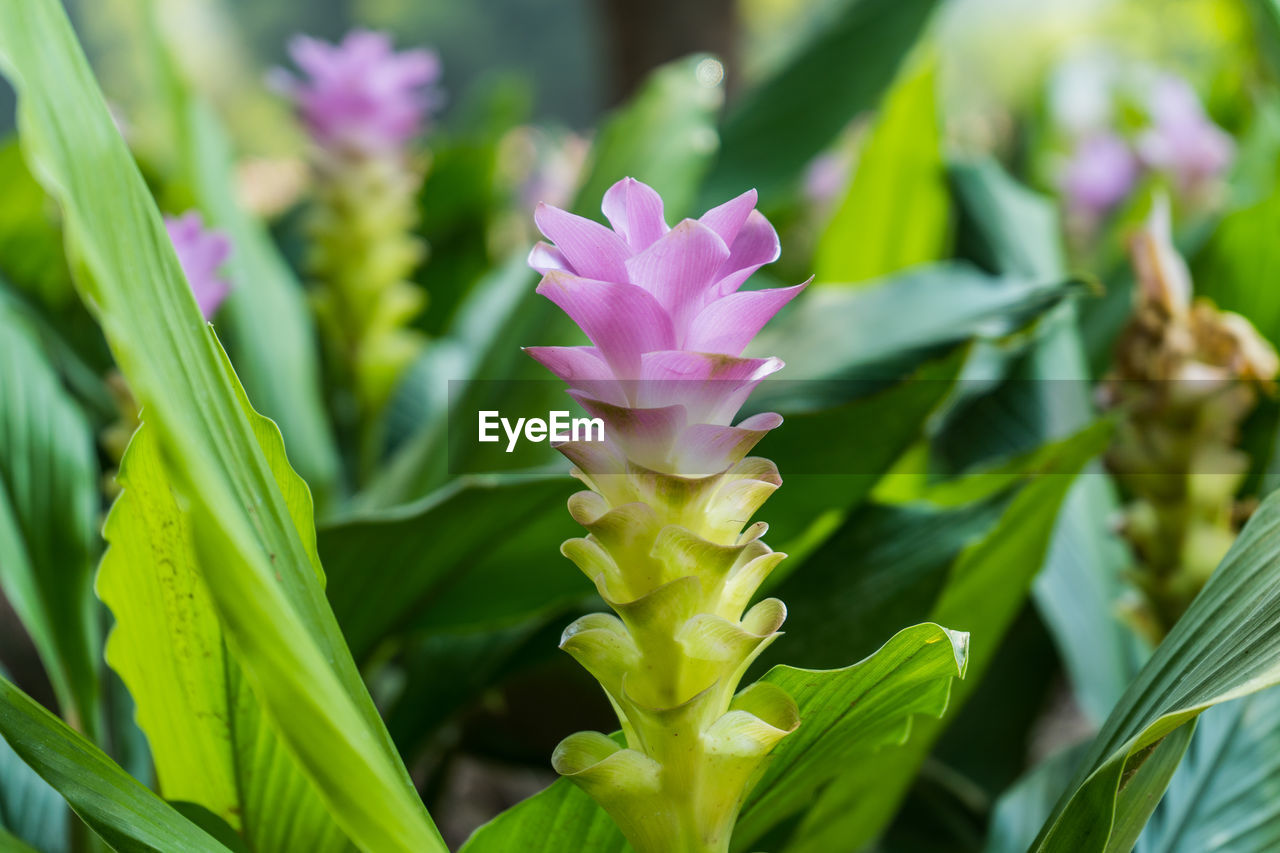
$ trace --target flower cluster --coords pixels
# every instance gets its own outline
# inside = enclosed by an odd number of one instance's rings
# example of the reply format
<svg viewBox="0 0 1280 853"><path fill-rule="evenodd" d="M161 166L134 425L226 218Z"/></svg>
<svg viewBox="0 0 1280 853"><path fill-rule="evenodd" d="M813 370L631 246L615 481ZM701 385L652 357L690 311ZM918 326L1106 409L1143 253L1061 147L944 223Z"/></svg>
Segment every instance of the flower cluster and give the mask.
<svg viewBox="0 0 1280 853"><path fill-rule="evenodd" d="M1108 465L1131 496L1120 527L1140 560L1133 577L1143 596L1127 608L1127 617L1156 646L1189 605L1234 541L1245 507L1237 502L1237 493L1249 469L1249 457L1239 448L1242 424L1256 406L1259 388L1270 388L1280 368L1278 354L1244 316L1220 309L1206 298L1193 299L1189 270L1172 243L1168 203L1160 196L1147 223L1133 237L1131 251L1137 286L1135 313L1117 342L1115 361L1103 387L1105 401L1123 413L1122 427L1107 457Z"/></svg>
<svg viewBox="0 0 1280 853"><path fill-rule="evenodd" d="M1127 198L1146 171L1169 177L1180 194L1192 196L1202 192L1224 173L1234 157L1233 140L1208 117L1195 92L1184 79L1170 74L1160 74L1143 86L1138 101L1144 124L1134 132L1122 133L1110 125L1109 110L1101 110L1108 120L1097 118L1075 124L1073 150L1059 173L1059 182L1069 210L1082 219L1095 220Z"/></svg>
<svg viewBox="0 0 1280 853"><path fill-rule="evenodd" d="M317 281L313 302L340 395L335 402L336 415L345 429L364 431L362 457L366 462L377 455L377 434L373 425L406 367L421 349L422 338L408 323L425 306L425 293L407 280L426 250L414 233L423 168L410 154L408 143L425 130L429 114L442 100L436 87L441 68L436 54L425 50L394 51L387 34L357 30L335 46L302 36L291 43L291 54L305 76L301 81L284 72L275 73L276 86L291 98L312 139L317 201L309 225L313 240L310 264Z"/></svg>
<svg viewBox="0 0 1280 853"><path fill-rule="evenodd" d="M388 34L356 29L334 46L304 35L293 39L288 52L307 77L300 80L280 70L271 77L275 87L293 100L314 142L328 150L368 155L396 150L424 131L429 112L440 104L440 96L435 87L442 72L437 54L421 49L395 53Z"/></svg>
<svg viewBox="0 0 1280 853"><path fill-rule="evenodd" d="M218 275L219 269L231 254L231 244L227 236L216 230L206 229L199 212L189 211L179 217L165 217L165 225L185 276L205 319L211 319L230 292L230 284Z"/></svg>
<svg viewBox="0 0 1280 853"><path fill-rule="evenodd" d="M613 229L544 205L534 219L549 241L534 248L529 263L544 275L538 289L572 318L592 341L590 346L530 348L527 352L567 382L575 399L606 424L604 443L566 442L559 447L588 489L570 498L570 513L590 534L564 543L563 552L581 568L617 615L591 614L565 629L562 646L601 682L621 721L626 747L599 733L572 734L556 751L554 766L589 792L611 814L637 851L724 850L756 769L776 743L799 723L794 702L779 689L760 683L737 693L738 683L753 659L777 636L786 608L774 598L747 607L763 580L784 557L761 542L767 525L748 521L781 482L773 462L746 455L782 418L764 413L733 424L739 410L757 383L783 366L777 358L747 358L741 353L762 326L805 286L743 291L747 277L779 255L778 235L756 208L752 191L669 229L658 193L628 178L609 189L602 208Z"/></svg>

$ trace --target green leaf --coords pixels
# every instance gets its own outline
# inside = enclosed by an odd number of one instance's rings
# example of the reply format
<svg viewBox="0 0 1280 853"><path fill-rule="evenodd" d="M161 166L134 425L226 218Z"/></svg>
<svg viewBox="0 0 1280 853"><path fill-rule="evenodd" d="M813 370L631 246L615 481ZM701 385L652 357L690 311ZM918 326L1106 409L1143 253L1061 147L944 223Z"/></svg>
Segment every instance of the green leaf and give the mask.
<svg viewBox="0 0 1280 853"><path fill-rule="evenodd" d="M745 848L762 832L805 805L826 782L844 772L850 762L881 747L906 743L915 717L939 717L946 711L955 676L964 677L968 658L968 636L928 623L903 629L869 659L841 670L802 670L784 666L775 667L761 680L780 686L795 699L801 710L802 726L776 748L763 775L747 799L735 835L734 847Z"/></svg>
<svg viewBox="0 0 1280 853"><path fill-rule="evenodd" d="M966 255L987 269L1004 274L1049 277L1063 275L1068 268L1061 236L1061 223L1052 200L1028 189L1012 178L997 161L988 158L952 163L949 173L960 207L960 244Z"/></svg>
<svg viewBox="0 0 1280 853"><path fill-rule="evenodd" d="M60 795L21 759L4 738L0 735L0 850L10 850L7 844L20 851L38 849L47 853L63 853L69 849L69 812ZM0 667L0 677L8 676Z"/></svg>
<svg viewBox="0 0 1280 853"><path fill-rule="evenodd" d="M900 506L869 503L857 509L781 583L768 589L768 594L787 603L788 619L786 635L762 654L765 665L786 660L811 668L829 667L868 654L903 624L911 624L930 612L957 558L966 547L989 535L1021 482L997 494L957 507L941 507L920 502Z"/></svg>
<svg viewBox="0 0 1280 853"><path fill-rule="evenodd" d="M953 679L965 673L967 637L929 623L901 630L875 654L856 664L838 670L803 670L785 666L774 667L762 680L782 687L799 705L801 725L774 750L759 782L745 803L738 827L767 826L796 805L806 801L853 756L905 741L915 715L939 715L945 710ZM621 837L601 809L567 779L561 779L539 794L513 807L479 829L462 849L468 853L517 849L528 851L590 850L594 853L626 849Z"/></svg>
<svg viewBox="0 0 1280 853"><path fill-rule="evenodd" d="M814 275L819 282L859 282L884 276L914 265L941 260L948 251L950 201L941 148L941 133L937 100L937 63L932 58L908 70L889 92L858 158L856 170L846 194L820 238L814 258Z"/></svg>
<svg viewBox="0 0 1280 853"><path fill-rule="evenodd" d="M1135 847L1136 853L1196 853L1210 849L1224 853L1263 853L1280 848L1280 711L1280 689L1272 688L1256 695L1209 709L1198 719L1193 740L1167 791Z"/></svg>
<svg viewBox="0 0 1280 853"><path fill-rule="evenodd" d="M924 363L902 381L880 389L878 383L832 383L837 390L853 391L876 385L877 391L849 401L817 408L802 407L802 400L771 399L771 387L763 387L750 407L780 411L786 419L784 428L772 432L759 450L773 460L786 477L786 486L772 497L766 514L776 543L791 556L770 579L775 582L803 565L805 540L825 526L827 534L844 513L864 500L881 477L913 442L922 436L927 421L953 390L964 363L965 351L962 347L942 358ZM781 382L775 385L804 391L820 390L827 383Z"/></svg>
<svg viewBox="0 0 1280 853"><path fill-rule="evenodd" d="M316 786L340 826L357 845L378 850L444 850L444 846L395 751L333 617L297 518L312 513L305 485L294 477L283 494L263 452L263 443L281 441L271 422L249 417L243 391L217 341L201 319L159 215L107 109L61 7L52 0L0 4L0 61L18 91L21 137L34 174L61 205L78 289L95 311L120 366L153 427L176 491L189 505L199 563L229 645L275 729Z"/></svg>
<svg viewBox="0 0 1280 853"><path fill-rule="evenodd" d="M51 216L45 193L26 168L16 138L10 138L0 148L0 185L5 187L5 200L0 211L0 267L7 278L25 291L37 295L48 306L62 306L75 298L58 228Z"/></svg>
<svg viewBox="0 0 1280 853"><path fill-rule="evenodd" d="M325 812L317 794L268 725L236 662L228 653L216 613L197 566L190 521L177 502L150 426L144 424L134 435L116 478L123 489L107 520L104 532L110 546L99 569L97 591L116 619L107 647L107 660L120 675L136 703L138 722L148 737L162 795L168 800L194 803L217 815L242 834L252 849L337 851L349 849L349 842ZM288 488L292 474L280 452L270 455L282 489Z"/></svg>
<svg viewBox="0 0 1280 853"><path fill-rule="evenodd" d="M242 208L236 198L235 154L226 130L182 68L181 57L173 53L183 42L156 0L130 0L108 15L108 31L98 36L122 41L125 49L144 58L115 95L151 102L133 105L136 112L155 117L153 144L168 170L164 195L167 203L181 206L165 213L180 214L188 206L198 207L209 224L229 236L233 249L224 267L233 288L218 314L243 384L260 411L277 422L286 438L295 466L310 486L322 511L337 495L340 463L321 393L319 350L303 287L272 242L263 224Z"/></svg>
<svg viewBox="0 0 1280 853"><path fill-rule="evenodd" d="M907 788L938 736L979 684L1003 637L1024 603L1034 577L1044 561L1060 506L1079 471L1107 445L1110 428L1100 423L1060 443L1046 446L1015 466L1029 482L1015 496L990 532L961 552L930 611L930 618L942 624L954 624L971 635L967 678L954 686L951 706L944 720L920 719L904 749L849 763L844 774L825 789L801 822L787 850L796 853L817 853L837 849L858 849L876 838L891 819ZM989 493L993 484L1002 488L1003 478L978 474L970 500Z"/></svg>
<svg viewBox="0 0 1280 853"><path fill-rule="evenodd" d="M98 621L92 594L92 551L96 548L97 466L92 432L81 410L65 392L39 346L33 330L6 300L0 300L0 586L35 644L58 697L63 715L94 738L99 726Z"/></svg>
<svg viewBox="0 0 1280 853"><path fill-rule="evenodd" d="M0 735L19 757L64 797L71 808L115 850L121 853L169 853L180 850L188 853L225 853L227 849L114 764L111 759L40 706L4 678L0 676Z"/></svg>
<svg viewBox="0 0 1280 853"><path fill-rule="evenodd" d="M879 378L897 374L900 363L913 354L916 360L938 347L948 347L976 336L993 337L1012 332L1079 287L1063 277L989 276L965 264L940 264L916 269L855 288L816 286L801 297L797 304L763 331L749 349L749 354L777 355L786 361L788 377L809 379L866 374Z"/></svg>
<svg viewBox="0 0 1280 853"><path fill-rule="evenodd" d="M662 66L653 72L636 95L602 125L593 144L583 183L572 206L577 213L599 219L602 215L599 208L604 192L619 179L630 176L650 185L663 196L667 218L673 222L691 213L698 185L715 155L718 143L715 121L723 100L723 91L718 84L709 86L700 81L696 69L704 57L695 56ZM716 204L749 188L745 186L728 191Z"/></svg>
<svg viewBox="0 0 1280 853"><path fill-rule="evenodd" d="M186 106L183 151L198 206L206 216L209 225L225 231L234 248L225 266L233 289L221 309L240 376L251 399L262 413L277 423L285 437L293 464L310 486L322 511L336 496L340 471L336 448L322 398L318 346L302 286L272 242L263 224L241 208L234 195L233 152L225 131L208 107L193 96Z"/></svg>
<svg viewBox="0 0 1280 853"><path fill-rule="evenodd" d="M480 559L526 525L552 512L565 517L564 502L573 489L565 476L483 475L460 478L419 502L390 510L366 514L322 528L318 545L330 577L329 595L354 655L362 660L375 650L380 641L410 626L419 613L475 567ZM530 552L532 556L559 560L558 546L572 531L572 523ZM503 587L490 579L489 593L500 595ZM394 571L369 572L369 566L395 567Z"/></svg>
<svg viewBox="0 0 1280 853"><path fill-rule="evenodd" d="M1205 587L1127 691L1094 742L1067 795L1060 802L1032 848L1038 851L1101 851L1129 849L1136 841L1146 815L1169 781L1171 766L1166 774L1131 775L1163 740L1176 733L1209 707L1280 682L1280 495L1274 493L1258 509Z"/></svg>
<svg viewBox="0 0 1280 853"><path fill-rule="evenodd" d="M704 187L703 199L722 199L756 186L767 203L771 203L796 180L804 168L857 114L874 107L897 73L898 66L919 37L935 6L934 0L838 0L812 22L811 35L795 49L789 60L772 76L743 95L731 109L724 123L720 156Z"/></svg>

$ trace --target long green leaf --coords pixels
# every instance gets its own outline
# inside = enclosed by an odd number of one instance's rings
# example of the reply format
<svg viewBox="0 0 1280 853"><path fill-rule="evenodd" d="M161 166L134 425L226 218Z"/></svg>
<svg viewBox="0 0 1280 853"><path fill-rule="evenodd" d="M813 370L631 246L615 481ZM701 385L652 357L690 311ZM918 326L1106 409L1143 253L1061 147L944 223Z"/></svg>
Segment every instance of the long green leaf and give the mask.
<svg viewBox="0 0 1280 853"><path fill-rule="evenodd" d="M1011 333L1079 287L1063 277L1042 278L1020 275L992 277L966 264L946 263L918 268L852 289L825 285L805 293L797 305L762 332L747 352L780 356L786 361L788 378L816 379L837 376L870 374L873 378L900 375L897 366L941 347L948 347L976 336L991 337Z"/></svg>
<svg viewBox="0 0 1280 853"><path fill-rule="evenodd" d="M178 52L189 40L190 17L180 13L165 15L157 0L125 0L86 24L100 39L117 44L117 51L129 54L128 73L116 77L113 99L128 104L132 115L152 133L140 134L164 175L164 203L175 206L172 215L197 206L209 225L228 235L233 248L225 266L233 290L217 315L244 385L260 411L277 422L285 436L297 471L307 480L322 511L336 497L339 466L334 439L321 396L319 349L302 286L272 243L263 225L237 203L233 145L224 127L200 93ZM216 20L223 12L207 4L200 12ZM242 90L241 101L254 97ZM230 48L224 39L216 47Z"/></svg>
<svg viewBox="0 0 1280 853"><path fill-rule="evenodd" d="M908 71L885 96L883 107L861 151L851 184L819 241L814 260L815 278L821 282L859 282L884 276L913 265L941 260L945 256L949 239L949 195L942 155L940 121L938 113L936 61L926 61Z"/></svg>
<svg viewBox="0 0 1280 853"><path fill-rule="evenodd" d="M302 286L270 240L263 224L242 209L235 198L232 151L225 131L207 106L193 97L186 103L184 153L197 202L210 225L225 231L234 247L226 266L233 289L223 308L238 368L250 397L265 415L276 421L285 437L294 465L310 486L321 509L327 507L338 491L339 465L332 430L322 401L318 346Z"/></svg>
<svg viewBox="0 0 1280 853"><path fill-rule="evenodd" d="M1280 682L1280 514L1280 495L1274 494L1262 504L1200 594L1127 691L1095 741L1068 794L1060 802L1032 848L1038 851L1101 851L1130 849L1143 826L1132 814L1157 800L1172 775L1152 775L1139 782L1131 774L1158 745L1208 708Z"/></svg>
<svg viewBox="0 0 1280 853"><path fill-rule="evenodd" d="M744 805L739 827L770 824L805 800L853 756L904 742L916 715L940 715L946 708L953 680L965 672L968 637L929 623L902 629L876 653L856 664L837 670L803 670L785 666L774 667L762 680L784 688L798 703L802 725L776 747L757 786ZM551 853L568 849L601 852L626 849L620 834L594 802L565 778L513 808L478 830L462 849L468 853L515 850Z"/></svg>
<svg viewBox="0 0 1280 853"><path fill-rule="evenodd" d="M91 552L96 548L97 470L92 432L81 410L62 388L58 376L43 355L33 331L7 301L0 299L0 586L34 642L66 716L94 738L99 723L98 622L92 594Z"/></svg>
<svg viewBox="0 0 1280 853"><path fill-rule="evenodd" d="M1208 849L1221 853L1264 853L1280 848L1280 689L1273 688L1254 696L1207 710L1199 719L1191 745L1166 794L1136 845L1135 853L1199 853Z"/></svg>
<svg viewBox="0 0 1280 853"><path fill-rule="evenodd" d="M114 764L111 759L40 706L4 678L0 676L0 736L37 773L64 797L73 810L118 853L170 853L181 850L185 853L225 853L227 849Z"/></svg>
<svg viewBox="0 0 1280 853"><path fill-rule="evenodd" d="M1191 744L1168 789L1134 847L1135 853L1268 853L1280 843L1280 691L1274 687L1256 695L1211 708L1199 717ZM1087 746L1083 745L1041 763L1001 797L994 812L991 835L984 853L1023 853L1070 782Z"/></svg>
<svg viewBox="0 0 1280 853"><path fill-rule="evenodd" d="M345 832L359 845L381 850L442 850L444 846L395 751L344 642L290 508L306 490L300 479L283 495L261 448L269 426L249 419L243 392L218 344L202 322L154 204L112 120L61 7L52 0L6 0L0 4L0 60L19 93L20 129L35 175L62 207L81 297L94 308L118 362L153 426L175 488L189 503L199 562L231 648L269 717Z"/></svg>
<svg viewBox="0 0 1280 853"><path fill-rule="evenodd" d="M771 77L747 93L730 110L723 127L720 156L704 188L703 200L719 199L742 191L743 186L756 186L767 201L775 198L800 175L806 164L859 113L874 107L883 90L892 82L901 61L918 38L934 8L935 0L838 0L812 22L811 36L797 46L789 61Z"/></svg>
<svg viewBox="0 0 1280 853"><path fill-rule="evenodd" d="M134 435L117 476L123 491L106 522L105 534L110 546L99 569L97 591L116 619L107 647L107 660L121 676L136 702L138 721L148 737L161 791L168 800L195 803L209 810L241 833L252 849L330 851L348 850L350 843L325 812L317 794L270 729L237 664L226 651L222 630L198 569L189 520L177 502L150 426L143 425ZM291 474L281 452L270 458L285 489Z"/></svg>

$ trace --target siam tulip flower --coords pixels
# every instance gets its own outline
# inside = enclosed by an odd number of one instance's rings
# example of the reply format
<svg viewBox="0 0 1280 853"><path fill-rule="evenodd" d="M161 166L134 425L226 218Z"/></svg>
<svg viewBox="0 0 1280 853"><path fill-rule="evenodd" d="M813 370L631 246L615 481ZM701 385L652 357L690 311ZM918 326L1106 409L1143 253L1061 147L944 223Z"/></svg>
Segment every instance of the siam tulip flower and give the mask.
<svg viewBox="0 0 1280 853"><path fill-rule="evenodd" d="M414 233L423 168L410 154L409 142L425 130L428 114L441 100L434 86L440 75L439 60L430 50L393 51L387 34L356 30L335 46L302 36L291 43L291 54L305 75L301 81L283 72L274 73L275 86L291 98L313 141L312 164L317 177L317 200L309 226L314 241L310 267L318 280L314 302L318 322L330 351L337 384L356 405L340 407L338 413L352 431L364 430L362 459L369 463L379 452L373 425L404 370L422 346L421 335L407 326L425 304L425 293L407 280L426 252Z"/></svg>
<svg viewBox="0 0 1280 853"><path fill-rule="evenodd" d="M440 104L440 96L434 88L442 72L437 54L427 50L413 50L395 53L388 34L354 29L336 46L305 36L298 36L289 45L289 54L307 76L302 81L280 70L271 75L274 86L293 100L315 143L328 150L372 154L397 151L424 130L428 113Z"/></svg>
<svg viewBox="0 0 1280 853"><path fill-rule="evenodd" d="M1186 81L1168 73L1159 78L1150 97L1149 106L1151 125L1137 140L1137 150L1144 163L1153 170L1168 172L1174 176L1183 190L1192 190L1221 175L1231 163L1234 153L1233 139L1209 119L1194 91Z"/></svg>
<svg viewBox="0 0 1280 853"><path fill-rule="evenodd" d="M1206 582L1234 540L1244 513L1236 495L1250 467L1248 455L1240 449L1241 426L1257 405L1259 389L1271 389L1280 367L1276 352L1243 315L1221 310L1205 297L1193 298L1190 272L1173 244L1168 202L1163 196L1156 199L1150 218L1131 240L1131 255L1137 283L1134 315L1118 339L1113 367L1103 386L1104 399L1124 417L1106 461L1131 497L1124 511L1122 531L1139 560L1134 576L1142 596L1127 607L1127 617L1157 646Z"/></svg>
<svg viewBox="0 0 1280 853"><path fill-rule="evenodd" d="M218 270L230 255L231 245L228 237L219 231L205 228L199 212L190 211L179 217L165 217L165 225L185 276L193 292L200 310L206 320L211 319L230 292L230 284L218 275Z"/></svg>
<svg viewBox="0 0 1280 853"><path fill-rule="evenodd" d="M620 719L626 746L596 732L571 735L557 749L552 763L600 802L640 853L655 851L724 851L755 772L778 741L798 725L796 705L783 691L762 683L737 693L738 682L757 655L777 637L786 607L774 598L747 607L759 586L783 557L760 541L767 525L747 522L781 482L773 462L747 455L763 436L782 422L776 414L761 414L733 423L753 387L783 366L777 358L746 358L741 353L763 325L805 286L743 291L748 276L779 255L778 235L755 207L754 190L669 228L657 192L628 178L606 192L602 209L613 228L541 204L534 220L550 242L535 246L529 263L544 276L537 290L564 310L591 340L590 346L532 347L526 351L569 384L570 395L606 425L603 442L569 441L558 446L588 489L571 497L568 509L590 534L564 543L563 552L584 572L617 615L588 614L565 629L561 645L601 682Z"/></svg>
<svg viewBox="0 0 1280 853"><path fill-rule="evenodd" d="M1060 175L1060 185L1070 210L1087 219L1097 219L1125 199L1135 186L1140 174L1140 163L1126 142L1118 136L1108 133L1098 133L1080 140Z"/></svg>

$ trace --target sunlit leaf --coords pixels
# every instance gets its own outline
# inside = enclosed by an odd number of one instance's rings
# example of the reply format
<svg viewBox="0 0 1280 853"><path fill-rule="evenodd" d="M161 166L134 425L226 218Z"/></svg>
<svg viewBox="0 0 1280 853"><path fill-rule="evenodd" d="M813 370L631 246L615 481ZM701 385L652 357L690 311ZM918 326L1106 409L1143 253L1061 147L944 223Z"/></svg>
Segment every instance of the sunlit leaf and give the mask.
<svg viewBox="0 0 1280 853"><path fill-rule="evenodd" d="M885 96L884 103L859 156L851 184L820 239L814 258L814 275L819 282L859 282L884 276L914 265L943 259L949 240L950 199L942 155L940 120L938 113L936 61L931 60L909 69Z"/></svg>
<svg viewBox="0 0 1280 853"><path fill-rule="evenodd" d="M109 546L98 573L97 591L116 619L107 648L107 660L121 676L136 702L138 719L149 740L161 791L168 800L199 804L238 830L254 849L347 850L350 843L325 812L317 795L267 723L238 666L226 648L222 630L197 565L189 519L177 503L150 427L145 425L134 434L117 478L123 490L104 527ZM279 452L270 457L286 488L292 475Z"/></svg>

